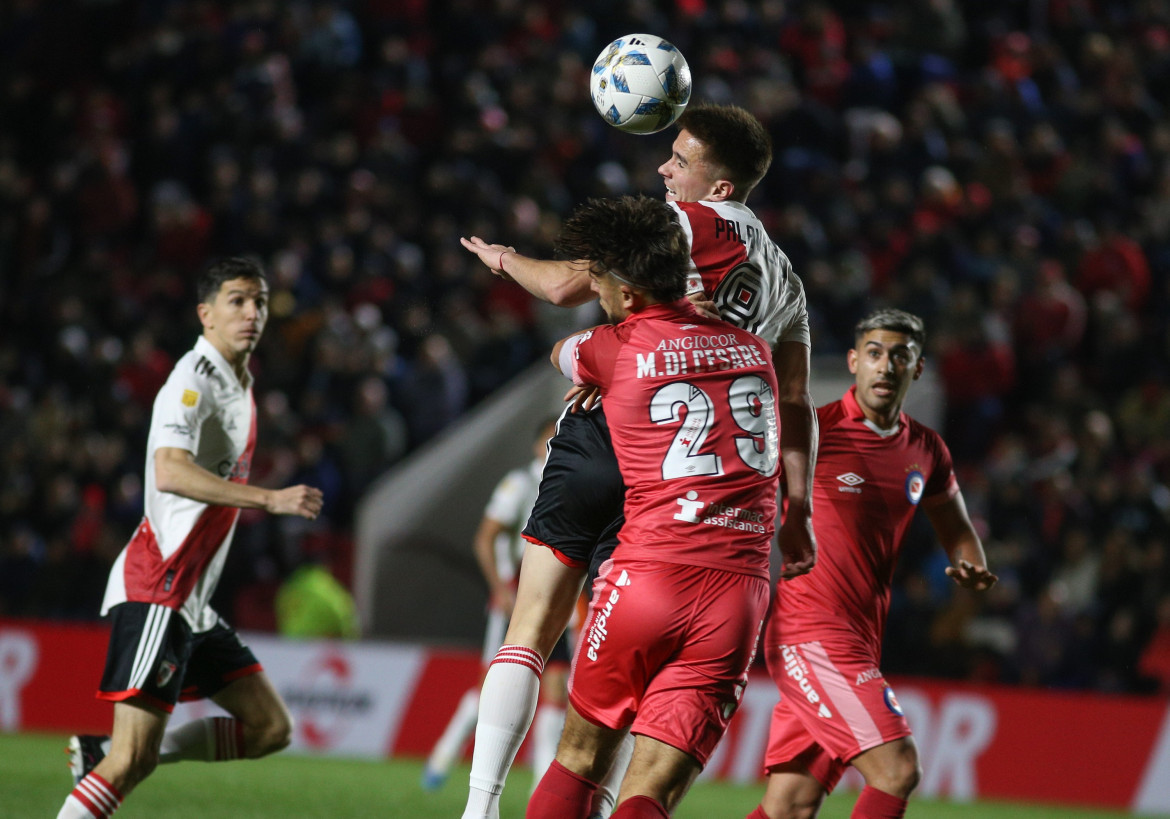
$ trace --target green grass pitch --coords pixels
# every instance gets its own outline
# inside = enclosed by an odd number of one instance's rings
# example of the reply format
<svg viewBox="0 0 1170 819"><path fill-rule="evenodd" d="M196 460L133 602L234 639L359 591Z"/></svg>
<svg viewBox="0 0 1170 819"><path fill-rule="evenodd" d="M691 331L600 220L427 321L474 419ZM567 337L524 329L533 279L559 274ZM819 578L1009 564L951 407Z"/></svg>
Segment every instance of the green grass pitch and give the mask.
<svg viewBox="0 0 1170 819"><path fill-rule="evenodd" d="M383 817L409 817L413 819L458 819L464 804L467 765L457 768L445 786L433 793L420 789L421 760L337 760L284 754L263 760L213 764L185 763L163 766L128 799L117 819L204 819L224 816L233 819ZM70 788L63 736L0 733L0 819L26 819L55 816ZM925 819L1106 819L1128 816L1123 812L992 803L962 804L913 799L907 816ZM679 819L742 819L756 806L761 792L759 787L702 782L694 787L674 815ZM510 779L500 812L503 819L522 818L531 778L527 769L518 768ZM847 819L856 794L848 792L830 797L820 815L825 819Z"/></svg>

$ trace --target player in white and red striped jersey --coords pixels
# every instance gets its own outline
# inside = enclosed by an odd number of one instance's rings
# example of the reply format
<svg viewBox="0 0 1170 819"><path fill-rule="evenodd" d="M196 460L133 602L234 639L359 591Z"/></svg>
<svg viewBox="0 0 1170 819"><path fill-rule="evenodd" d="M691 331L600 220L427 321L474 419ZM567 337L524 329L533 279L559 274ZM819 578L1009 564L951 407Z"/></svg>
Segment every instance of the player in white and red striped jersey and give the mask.
<svg viewBox="0 0 1170 819"><path fill-rule="evenodd" d="M193 349L181 358L156 397L146 449L144 518L111 570L102 611L111 617L111 638L98 697L115 702L111 738L73 737L70 744L75 786L58 814L59 819L110 817L128 794L161 762L188 760L214 761L260 757L285 747L290 739L292 718L253 654L208 604L221 574L240 508L258 508L276 514L315 518L323 507L321 491L301 484L276 491L247 485L256 439L256 417L248 362L263 332L268 313L268 284L258 263L240 257L217 261L198 278L198 312L203 330ZM178 698L210 697L232 716L200 719L167 732L167 720Z"/></svg>
<svg viewBox="0 0 1170 819"><path fill-rule="evenodd" d="M575 210L562 229L558 244L577 258L591 258L591 282L612 324L567 338L554 347L553 360L578 385L594 385L603 393L612 441L626 489L624 520L613 556L601 567L574 659L566 724L555 759L528 803L528 819L585 819L593 796L628 731L636 737L629 769L622 781L615 818L665 817L680 801L724 733L742 695L767 606L770 550L775 524L780 455L776 405L776 376L766 340L718 319L701 316L684 296L688 248L674 212L656 199L625 197L617 200L591 200Z"/></svg>
<svg viewBox="0 0 1170 819"><path fill-rule="evenodd" d="M923 370L924 329L919 317L897 310L880 310L862 319L855 328L855 348L849 351L848 363L857 383L841 399L818 410L820 437L813 491L813 525L820 550L816 570L776 587L765 639L765 657L782 696L774 711L765 765L769 780L764 800L748 819L809 819L851 763L867 781L851 815L868 819L895 819L904 815L907 801L919 778L918 754L906 720L880 669L880 652L895 565L907 530L918 507L925 512L953 565L945 571L961 586L984 591L997 581L987 567L981 542L970 521L953 469L950 453L938 434L900 411L907 391Z"/></svg>
<svg viewBox="0 0 1170 819"><path fill-rule="evenodd" d="M777 403L781 424L781 449L790 504L778 537L786 578L808 572L816 556L807 500L816 453L815 415L809 393L809 329L804 289L785 254L775 245L745 201L771 165L771 141L764 126L748 112L735 106L691 105L679 119L670 157L658 170L666 185L666 200L683 226L689 248L687 291L707 312L762 336L770 346L779 384ZM566 412L552 442L540 492L524 536L536 547L527 550L515 610L505 641L510 652L526 653L536 669L565 626L588 568L595 572L613 550L620 525L623 490L602 410ZM506 773L530 723L540 680L513 663L490 668L481 699L467 806L462 819L495 819ZM512 248L473 237L460 241L497 275L513 280L539 298L561 306L576 306L592 299L588 261L539 260L516 253ZM612 789L599 790L598 814L604 815L612 804Z"/></svg>

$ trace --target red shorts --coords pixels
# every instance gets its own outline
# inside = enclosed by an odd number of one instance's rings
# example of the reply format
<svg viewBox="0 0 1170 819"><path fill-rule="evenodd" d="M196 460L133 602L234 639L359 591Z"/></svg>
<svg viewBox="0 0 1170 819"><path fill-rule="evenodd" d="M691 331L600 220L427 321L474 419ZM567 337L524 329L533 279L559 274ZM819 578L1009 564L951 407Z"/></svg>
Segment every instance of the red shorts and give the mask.
<svg viewBox="0 0 1170 819"><path fill-rule="evenodd" d="M588 618L579 638L570 683L570 700L576 711L589 721L612 728L630 727L632 732L656 739L689 754L705 766L741 699L768 603L769 581L752 575L660 562L617 559L604 565L594 586Z"/></svg>
<svg viewBox="0 0 1170 819"><path fill-rule="evenodd" d="M824 640L789 645L767 642L765 653L768 668L779 689L781 698L773 712L765 761L766 772L784 763L796 761L806 766L815 778L830 791L837 784L848 762L861 752L912 734L892 689L885 681L874 658L849 641Z"/></svg>

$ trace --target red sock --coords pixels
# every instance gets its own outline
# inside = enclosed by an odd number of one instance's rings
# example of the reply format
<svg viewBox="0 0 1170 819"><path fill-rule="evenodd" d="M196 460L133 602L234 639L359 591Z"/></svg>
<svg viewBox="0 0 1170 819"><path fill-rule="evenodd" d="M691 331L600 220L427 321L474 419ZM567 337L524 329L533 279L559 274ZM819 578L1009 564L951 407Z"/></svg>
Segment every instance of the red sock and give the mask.
<svg viewBox="0 0 1170 819"><path fill-rule="evenodd" d="M770 819L760 804L752 813L748 815L745 819Z"/></svg>
<svg viewBox="0 0 1170 819"><path fill-rule="evenodd" d="M611 819L669 819L669 815L664 806L656 800L648 796L638 795L629 798L622 802L615 812L611 815Z"/></svg>
<svg viewBox="0 0 1170 819"><path fill-rule="evenodd" d="M908 801L867 785L863 788L851 814L851 819L900 819L904 817Z"/></svg>
<svg viewBox="0 0 1170 819"><path fill-rule="evenodd" d="M527 819L587 819L593 795L597 788L596 784L572 772L554 760L549 767L531 796L525 815Z"/></svg>

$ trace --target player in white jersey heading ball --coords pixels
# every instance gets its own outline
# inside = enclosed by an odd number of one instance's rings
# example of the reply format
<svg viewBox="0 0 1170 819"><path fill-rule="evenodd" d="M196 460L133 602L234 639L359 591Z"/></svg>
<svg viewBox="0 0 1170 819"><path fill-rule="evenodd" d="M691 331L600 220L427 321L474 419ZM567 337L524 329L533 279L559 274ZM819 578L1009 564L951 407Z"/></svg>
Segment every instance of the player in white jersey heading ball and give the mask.
<svg viewBox="0 0 1170 819"><path fill-rule="evenodd" d="M771 165L771 139L759 120L741 107L692 104L679 119L670 157L658 170L666 186L665 200L675 209L690 247L687 295L726 320L763 337L771 345L779 387L777 397L783 465L789 501L788 513L778 531L785 578L808 572L816 558L811 522L811 477L816 455L816 418L809 393L809 329L804 290L784 253L772 242L760 221L744 203ZM465 819L495 819L506 774L532 720L543 662L568 621L587 570L600 564L612 551L622 522L621 507L624 491L603 413L597 410L565 413L551 445L537 503L524 535L530 542L520 576L516 605L502 650L510 661L493 663L483 685ZM540 260L521 255L509 247L471 237L460 241L496 274L516 282L537 297L560 306L577 306L594 298L587 260ZM612 787L601 788L596 812L604 815L612 804Z"/></svg>
<svg viewBox="0 0 1170 819"><path fill-rule="evenodd" d="M115 703L111 738L77 736L69 743L75 784L57 819L86 819L112 816L124 797L161 763L185 760L217 761L264 756L286 747L291 739L292 717L253 654L208 604L223 568L241 507L315 519L324 503L320 490L303 484L276 490L247 485L256 442L256 413L248 362L264 331L268 313L268 285L261 267L250 259L238 257L215 262L202 273L197 284L198 314L203 330L193 349L180 359L155 399L147 447L143 519L111 570L102 612L111 616L111 633L106 666L97 696ZM167 720L177 700L209 697L232 716L201 719L167 732Z"/></svg>

